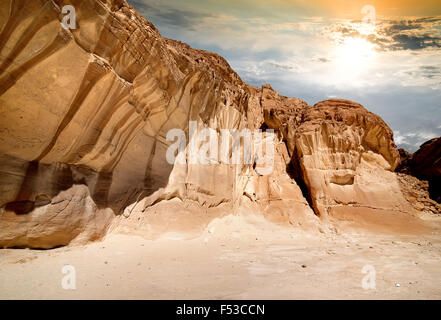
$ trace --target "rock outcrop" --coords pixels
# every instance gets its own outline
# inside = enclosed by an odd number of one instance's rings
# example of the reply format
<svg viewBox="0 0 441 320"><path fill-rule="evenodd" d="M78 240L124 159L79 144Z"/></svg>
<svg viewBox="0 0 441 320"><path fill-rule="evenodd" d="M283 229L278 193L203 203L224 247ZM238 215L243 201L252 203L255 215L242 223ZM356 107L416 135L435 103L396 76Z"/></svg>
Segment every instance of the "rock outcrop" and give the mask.
<svg viewBox="0 0 441 320"><path fill-rule="evenodd" d="M391 131L385 123L377 116L369 112L359 104L344 100L330 100L321 102L312 107L304 106L297 108L288 104L281 107L266 107L265 111L267 122L275 128L282 128L284 138L291 151L292 164L297 176L296 180L305 185L308 197L317 215L326 217L330 215L336 217L344 216L358 208L358 212L380 211L378 212L395 211L409 212L409 205L403 197L399 184L393 172L399 163L399 154L393 141L393 136ZM301 105L297 101L294 105Z"/></svg>
<svg viewBox="0 0 441 320"><path fill-rule="evenodd" d="M418 178L429 182L429 191L431 198L441 204L441 138L436 138L428 141L423 144L418 151L413 154L409 154L404 150L400 149L401 163L397 170L398 172L408 174Z"/></svg>
<svg viewBox="0 0 441 320"><path fill-rule="evenodd" d="M431 199L429 191L429 182L422 180L422 181L415 177L407 174L402 173L398 173L398 177L400 184L402 190L405 197L408 201L414 208L416 210L420 212L426 212L434 214L441 214L441 205L432 199Z"/></svg>
<svg viewBox="0 0 441 320"><path fill-rule="evenodd" d="M161 37L156 28L123 0L5 0L0 5L0 191L0 246L47 248L98 239L111 230L154 236L169 231L200 231L213 218L229 214L262 214L270 221L315 229L330 218L344 219L349 215L356 218L358 214L381 213L413 214L414 210L404 197L394 171L400 160L390 129L381 119L358 104L343 100L324 101L312 107L300 99L282 97L268 85L259 89L245 84L222 57L205 51L193 49L185 44ZM275 130L274 171L261 176L255 153L250 163L234 164L215 161L208 165L191 163L188 140L183 151L185 163L168 163L165 158L171 142L166 138L170 129L181 129L189 135L190 121L195 121L198 130L210 129L219 140L222 130L271 129ZM67 30L62 27L62 7L71 4L76 8L77 29ZM228 150L229 160L233 157L231 144Z"/></svg>

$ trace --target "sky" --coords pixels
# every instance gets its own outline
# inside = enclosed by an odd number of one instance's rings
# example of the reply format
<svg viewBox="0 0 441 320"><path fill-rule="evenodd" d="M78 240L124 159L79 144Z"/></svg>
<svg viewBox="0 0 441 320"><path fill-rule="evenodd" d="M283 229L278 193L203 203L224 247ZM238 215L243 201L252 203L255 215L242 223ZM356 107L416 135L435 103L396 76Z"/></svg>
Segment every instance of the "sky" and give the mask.
<svg viewBox="0 0 441 320"><path fill-rule="evenodd" d="M323 100L337 98L352 100L362 104L369 110L381 116L394 132L395 141L398 146L412 152L416 151L423 142L441 135L441 0L185 0L127 0L135 8L155 25L163 36L185 42L195 48L212 51L222 55L245 82L259 87L267 82L282 95L303 99L311 105Z"/></svg>

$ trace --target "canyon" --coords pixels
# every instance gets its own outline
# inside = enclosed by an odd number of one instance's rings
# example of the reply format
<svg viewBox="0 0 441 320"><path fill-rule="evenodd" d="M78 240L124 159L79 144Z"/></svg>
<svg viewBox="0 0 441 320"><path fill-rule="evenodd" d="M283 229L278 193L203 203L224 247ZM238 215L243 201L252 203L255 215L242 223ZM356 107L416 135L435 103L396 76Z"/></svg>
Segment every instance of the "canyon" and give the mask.
<svg viewBox="0 0 441 320"><path fill-rule="evenodd" d="M394 142L392 131L382 119L356 102L337 99L323 101L311 106L299 99L282 96L268 84L258 88L246 84L221 56L206 51L194 49L183 43L162 37L154 26L123 0L5 0L0 6L0 248L51 249L66 246L100 249L93 242L130 236L151 240L173 237L180 239L207 239L213 224L238 218L240 227L232 233L243 232L252 238L243 219L254 225L273 228L290 238L292 234L305 235L304 244L309 237L330 237L362 230L366 232L431 238L436 254L439 250L439 193L423 181L439 177L440 139L426 146L429 150L415 153L407 170ZM167 140L167 133L174 128L189 133L189 122L194 122L198 130L211 129L220 138L221 130L275 130L274 169L269 175L260 175L257 158L250 164L219 163L207 165L189 162L169 164L165 155L172 142ZM64 29L61 23L65 4L76 8L76 29ZM274 234L255 230L255 234L270 241ZM4 250L4 256L28 255ZM224 234L225 240L232 231L225 226ZM184 152L188 161L188 142Z"/></svg>
<svg viewBox="0 0 441 320"><path fill-rule="evenodd" d="M214 53L193 49L183 43L161 37L157 29L124 1L5 1L1 7L1 51L0 106L1 110L0 181L0 247L50 248L71 244L82 244L102 238L108 232L133 232L153 238L166 231L201 232L212 219L226 215L252 212L262 215L269 221L325 232L332 230L332 221L378 223L417 221L417 211L404 196L395 171L401 160L390 129L381 118L354 102L343 100L327 100L311 106L299 99L280 96L269 84L257 89L244 83L223 58ZM180 129L188 133L190 120L200 129L208 128L219 135L221 130L272 129L276 135L273 173L264 177L257 173L256 164L224 164L202 165L189 162L170 164L166 162L166 152L171 143L166 138L168 130ZM76 9L76 29L63 29L61 8L69 3Z"/></svg>

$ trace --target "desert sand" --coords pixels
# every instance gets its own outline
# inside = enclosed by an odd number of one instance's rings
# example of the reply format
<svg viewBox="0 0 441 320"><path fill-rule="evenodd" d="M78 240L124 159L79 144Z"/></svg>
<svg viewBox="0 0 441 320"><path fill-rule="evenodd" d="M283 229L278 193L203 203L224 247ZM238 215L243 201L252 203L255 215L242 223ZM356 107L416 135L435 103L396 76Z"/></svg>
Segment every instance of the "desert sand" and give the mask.
<svg viewBox="0 0 441 320"><path fill-rule="evenodd" d="M441 299L441 270L440 266L441 240L436 235L398 234L375 233L360 229L348 229L343 232L338 226L333 234L307 233L298 229L277 225L257 217L228 216L213 221L201 236L194 237L181 233L166 233L158 239L148 240L137 235L110 234L102 241L82 246L72 246L49 250L0 250L0 299L7 299ZM63 290L61 283L63 276L62 269L64 265L74 266L76 271L76 290ZM366 275L361 271L365 265L374 266L376 273L376 290L366 290L362 288L362 280ZM432 226L441 226L441 217L426 216Z"/></svg>

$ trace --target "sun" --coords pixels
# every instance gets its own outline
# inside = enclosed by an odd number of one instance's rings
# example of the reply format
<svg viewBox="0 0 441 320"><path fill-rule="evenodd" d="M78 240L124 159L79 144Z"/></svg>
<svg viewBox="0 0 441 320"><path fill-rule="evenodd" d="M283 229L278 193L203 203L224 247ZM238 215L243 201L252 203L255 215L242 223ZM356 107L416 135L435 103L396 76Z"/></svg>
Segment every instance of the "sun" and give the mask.
<svg viewBox="0 0 441 320"><path fill-rule="evenodd" d="M373 44L363 38L346 37L341 44L338 45L335 52L336 57L339 62L339 64L346 68L354 69L354 71L363 70L369 67L374 59L376 55L375 49Z"/></svg>
<svg viewBox="0 0 441 320"><path fill-rule="evenodd" d="M362 86L366 84L367 79L371 79L370 74L376 69L377 59L377 54L374 44L361 37L346 37L338 42L331 51L330 56L332 63L327 71L331 73L331 79L333 84L339 86Z"/></svg>

